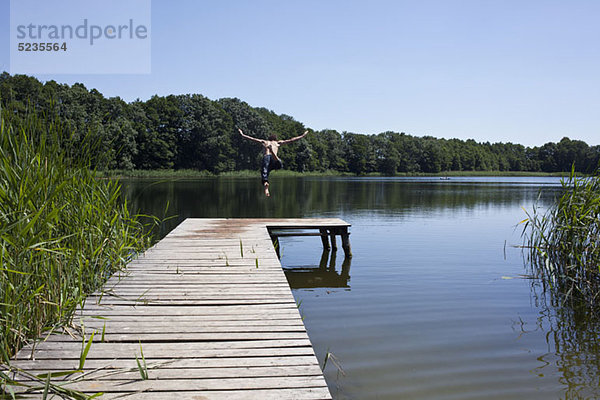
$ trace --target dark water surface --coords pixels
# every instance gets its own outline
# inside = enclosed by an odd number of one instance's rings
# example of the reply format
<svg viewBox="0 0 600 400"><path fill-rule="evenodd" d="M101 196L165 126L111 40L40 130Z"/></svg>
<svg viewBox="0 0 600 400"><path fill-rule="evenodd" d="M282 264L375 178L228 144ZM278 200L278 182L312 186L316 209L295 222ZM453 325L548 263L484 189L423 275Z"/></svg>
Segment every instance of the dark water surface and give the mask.
<svg viewBox="0 0 600 400"><path fill-rule="evenodd" d="M174 181L126 180L123 188L133 206L142 212L162 216L169 201L169 215L178 215L162 227L163 236L186 217L339 217L351 223L351 242L354 256L349 263L339 249L336 258L323 254L319 237L281 238L283 264L320 363L331 353L324 372L334 399L558 399L595 398L599 395L598 324L574 313L545 306L537 282L529 277L519 248L521 227L514 228L525 216L522 206L530 211L542 189L539 204L546 205L559 193L559 180L554 178L507 178L316 178L275 178L272 182L272 198L264 199L258 179L213 178Z"/></svg>

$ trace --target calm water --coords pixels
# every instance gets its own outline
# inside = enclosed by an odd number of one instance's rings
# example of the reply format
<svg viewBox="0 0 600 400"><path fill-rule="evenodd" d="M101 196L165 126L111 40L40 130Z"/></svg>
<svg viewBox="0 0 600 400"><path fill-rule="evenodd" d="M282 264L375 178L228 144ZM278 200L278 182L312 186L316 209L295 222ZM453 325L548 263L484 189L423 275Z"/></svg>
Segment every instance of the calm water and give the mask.
<svg viewBox="0 0 600 400"><path fill-rule="evenodd" d="M521 243L519 222L526 217L521 207L531 209L541 191L540 204L548 204L560 190L557 178L384 178L289 178L272 180L272 198L264 199L258 179L209 179L160 182L144 180L124 181L124 189L133 205L143 212L162 216L168 201L168 215L178 215L161 229L164 235L186 217L339 217L351 223L351 240L354 256L348 263L340 249L335 259L322 254L319 237L281 239L282 261L321 364L327 352L332 353L324 374L335 399L506 399L595 398L599 396L598 324L578 314L546 306L537 282L528 278L520 250L511 246Z"/></svg>

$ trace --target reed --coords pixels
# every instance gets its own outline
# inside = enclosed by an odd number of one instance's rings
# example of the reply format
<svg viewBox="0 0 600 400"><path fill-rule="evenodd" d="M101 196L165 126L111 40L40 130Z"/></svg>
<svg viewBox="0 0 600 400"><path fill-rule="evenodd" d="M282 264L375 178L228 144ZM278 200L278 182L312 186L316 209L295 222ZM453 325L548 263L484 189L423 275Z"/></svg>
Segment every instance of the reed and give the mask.
<svg viewBox="0 0 600 400"><path fill-rule="evenodd" d="M94 147L92 141L78 138L77 152L66 144L74 140L58 120L32 114L17 118L6 110L0 110L0 344L2 363L9 364L10 359L26 341L43 335L54 327L68 323L76 306L84 301L86 295L97 289L116 271L122 268L139 251L147 247L150 241L145 229L136 216L130 215L118 182L98 179L89 166Z"/></svg>
<svg viewBox="0 0 600 400"><path fill-rule="evenodd" d="M577 177L573 170L568 178L561 180L563 193L546 212L541 212L538 207L534 207L532 212L527 214L523 229L524 245L529 251L529 259L533 274L540 278L545 292L550 295L550 299L553 304L580 306L584 306L595 313L598 311L597 300L600 293L600 176L597 171L593 176L583 178Z"/></svg>

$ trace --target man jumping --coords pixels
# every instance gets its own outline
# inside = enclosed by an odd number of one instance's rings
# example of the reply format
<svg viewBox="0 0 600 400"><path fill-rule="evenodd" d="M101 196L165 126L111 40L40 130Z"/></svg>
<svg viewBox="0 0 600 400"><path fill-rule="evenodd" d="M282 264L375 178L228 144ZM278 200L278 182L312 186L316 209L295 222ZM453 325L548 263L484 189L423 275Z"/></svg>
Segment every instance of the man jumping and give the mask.
<svg viewBox="0 0 600 400"><path fill-rule="evenodd" d="M301 135L287 140L277 140L277 136L273 134L266 140L255 138L244 134L241 129L237 128L242 137L260 143L263 147L263 154L264 154L261 166L261 176L265 194L268 198L270 196L269 187L268 176L271 170L280 169L284 166L277 155L280 145L287 144L303 138L308 134L308 130Z"/></svg>

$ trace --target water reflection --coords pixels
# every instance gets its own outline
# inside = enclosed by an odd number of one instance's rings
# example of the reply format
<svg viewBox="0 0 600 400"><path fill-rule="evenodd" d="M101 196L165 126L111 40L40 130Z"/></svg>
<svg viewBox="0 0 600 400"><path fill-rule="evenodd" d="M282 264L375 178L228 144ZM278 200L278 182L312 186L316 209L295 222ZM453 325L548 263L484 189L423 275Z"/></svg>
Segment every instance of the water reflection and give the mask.
<svg viewBox="0 0 600 400"><path fill-rule="evenodd" d="M336 269L336 263L337 251L323 250L318 266L302 266L286 265L284 271L289 284L292 289L323 288L350 288L350 274L351 258L345 256L339 273Z"/></svg>
<svg viewBox="0 0 600 400"><path fill-rule="evenodd" d="M531 287L532 298L535 304L541 311L537 322L538 328L546 333L546 341L550 352L544 359L549 364L555 364L560 372L559 381L566 387L562 399L595 399L600 398L600 389L598 385L600 381L600 344L599 340L600 320L586 305L567 304L551 294L550 290L552 286L538 279L533 281ZM540 368L538 372L543 375L545 368Z"/></svg>

